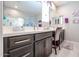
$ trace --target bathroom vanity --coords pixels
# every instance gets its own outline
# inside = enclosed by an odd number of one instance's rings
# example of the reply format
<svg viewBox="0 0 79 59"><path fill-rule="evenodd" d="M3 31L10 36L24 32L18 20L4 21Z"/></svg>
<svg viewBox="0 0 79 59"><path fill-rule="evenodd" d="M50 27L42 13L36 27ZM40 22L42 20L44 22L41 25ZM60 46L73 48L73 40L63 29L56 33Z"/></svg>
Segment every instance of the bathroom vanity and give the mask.
<svg viewBox="0 0 79 59"><path fill-rule="evenodd" d="M29 31L31 32L25 31L19 32L13 33L15 32L10 33L10 32L7 34L8 33L4 34L4 39L3 37L4 43L4 56L7 57L24 57L22 56L29 57L42 57L49 56L52 52L52 32L55 30L44 30L42 31L38 30L40 31L37 30L35 31Z"/></svg>
<svg viewBox="0 0 79 59"><path fill-rule="evenodd" d="M53 35L55 30L54 29L52 30L43 30L29 31L31 32L27 31L17 32L11 32L10 34L10 32L3 35L4 39L3 37L4 45L4 56L7 57L45 57L49 56L52 52L52 35Z"/></svg>

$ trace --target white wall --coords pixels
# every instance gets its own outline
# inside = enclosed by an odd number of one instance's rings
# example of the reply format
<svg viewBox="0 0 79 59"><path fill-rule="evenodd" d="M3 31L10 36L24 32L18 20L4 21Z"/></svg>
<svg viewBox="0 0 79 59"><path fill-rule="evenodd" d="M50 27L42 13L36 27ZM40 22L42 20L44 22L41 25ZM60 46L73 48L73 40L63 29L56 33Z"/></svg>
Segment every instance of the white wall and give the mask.
<svg viewBox="0 0 79 59"><path fill-rule="evenodd" d="M63 5L57 9L58 13L58 15L63 15L64 17L68 17L69 19L69 23L67 24L65 24L66 30L65 35L65 39L69 40L78 41L79 41L79 24L74 24L73 21L75 18L76 17L73 17L72 13L77 10L79 10L79 2L78 1L74 2L75 1L71 2L65 5ZM79 19L79 15L77 18Z"/></svg>
<svg viewBox="0 0 79 59"><path fill-rule="evenodd" d="M3 45L2 34L2 2L0 0L0 57L3 56Z"/></svg>

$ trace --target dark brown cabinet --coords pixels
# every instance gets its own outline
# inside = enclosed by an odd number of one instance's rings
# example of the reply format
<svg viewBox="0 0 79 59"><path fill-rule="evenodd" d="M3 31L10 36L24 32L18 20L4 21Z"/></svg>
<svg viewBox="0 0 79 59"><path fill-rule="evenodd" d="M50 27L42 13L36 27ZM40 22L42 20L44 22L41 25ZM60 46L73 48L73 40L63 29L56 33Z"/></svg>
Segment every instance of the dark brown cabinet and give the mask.
<svg viewBox="0 0 79 59"><path fill-rule="evenodd" d="M60 45L64 40L65 34L65 30L62 30L60 34Z"/></svg>
<svg viewBox="0 0 79 59"><path fill-rule="evenodd" d="M27 46L23 46L19 48L15 49L9 51L10 57L20 57L26 55L28 56L29 55L32 53L33 53L33 46L31 45L25 45ZM33 56L32 54L31 56Z"/></svg>
<svg viewBox="0 0 79 59"><path fill-rule="evenodd" d="M29 57L27 56L33 57L33 43L34 39L33 35L25 35L23 36L17 36L13 37L15 36L11 37L5 37L4 40L4 56L7 57L19 57L24 56Z"/></svg>
<svg viewBox="0 0 79 59"><path fill-rule="evenodd" d="M10 49L18 48L19 47L33 43L33 35L25 35L27 36L22 36L12 37L8 38L9 40L10 45Z"/></svg>
<svg viewBox="0 0 79 59"><path fill-rule="evenodd" d="M52 52L52 37L48 37L50 38L46 38L45 41L45 56L49 56Z"/></svg>
<svg viewBox="0 0 79 59"><path fill-rule="evenodd" d="M35 41L42 40L42 39L46 39L47 37L51 37L52 36L52 32L45 32L41 33L35 34Z"/></svg>
<svg viewBox="0 0 79 59"><path fill-rule="evenodd" d="M44 43L45 45L44 40L40 40L42 41L35 42L35 57L43 57L44 55Z"/></svg>
<svg viewBox="0 0 79 59"><path fill-rule="evenodd" d="M39 41L35 43L35 57L45 57L49 56L52 52L52 38L50 37Z"/></svg>
<svg viewBox="0 0 79 59"><path fill-rule="evenodd" d="M52 32L50 30L49 32L45 32L34 34L27 35L17 36L8 37L4 37L4 56L7 57L45 57L46 55L46 57L50 55L52 52L52 38L51 40L52 36Z"/></svg>
<svg viewBox="0 0 79 59"><path fill-rule="evenodd" d="M40 33L35 35L35 57L42 57L49 56L52 52L52 32L47 32L43 33Z"/></svg>

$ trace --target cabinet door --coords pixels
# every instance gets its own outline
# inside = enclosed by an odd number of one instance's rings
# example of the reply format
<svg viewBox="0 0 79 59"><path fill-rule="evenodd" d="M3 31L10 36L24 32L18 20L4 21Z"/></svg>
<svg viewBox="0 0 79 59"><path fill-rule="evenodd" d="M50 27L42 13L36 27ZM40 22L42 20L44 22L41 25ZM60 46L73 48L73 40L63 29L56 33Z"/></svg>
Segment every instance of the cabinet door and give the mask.
<svg viewBox="0 0 79 59"><path fill-rule="evenodd" d="M64 41L64 37L65 33L64 35L65 31L63 29L62 34L62 41Z"/></svg>
<svg viewBox="0 0 79 59"><path fill-rule="evenodd" d="M44 40L40 40L42 41L35 42L35 57L43 57L44 55Z"/></svg>
<svg viewBox="0 0 79 59"><path fill-rule="evenodd" d="M60 34L60 42L62 43L64 40L64 30L62 30L62 32Z"/></svg>
<svg viewBox="0 0 79 59"><path fill-rule="evenodd" d="M51 38L47 38L45 41L45 56L49 56L52 52L52 38L50 37Z"/></svg>

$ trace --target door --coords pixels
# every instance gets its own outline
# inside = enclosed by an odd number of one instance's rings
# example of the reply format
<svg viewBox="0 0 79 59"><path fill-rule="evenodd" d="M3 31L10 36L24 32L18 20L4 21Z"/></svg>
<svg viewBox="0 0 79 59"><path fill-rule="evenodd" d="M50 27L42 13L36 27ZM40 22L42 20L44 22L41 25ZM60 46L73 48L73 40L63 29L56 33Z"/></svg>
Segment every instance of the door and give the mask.
<svg viewBox="0 0 79 59"><path fill-rule="evenodd" d="M45 40L45 56L49 56L52 52L52 38L50 37L46 39Z"/></svg>
<svg viewBox="0 0 79 59"><path fill-rule="evenodd" d="M43 57L44 55L44 40L40 40L42 41L35 42L35 57Z"/></svg>

